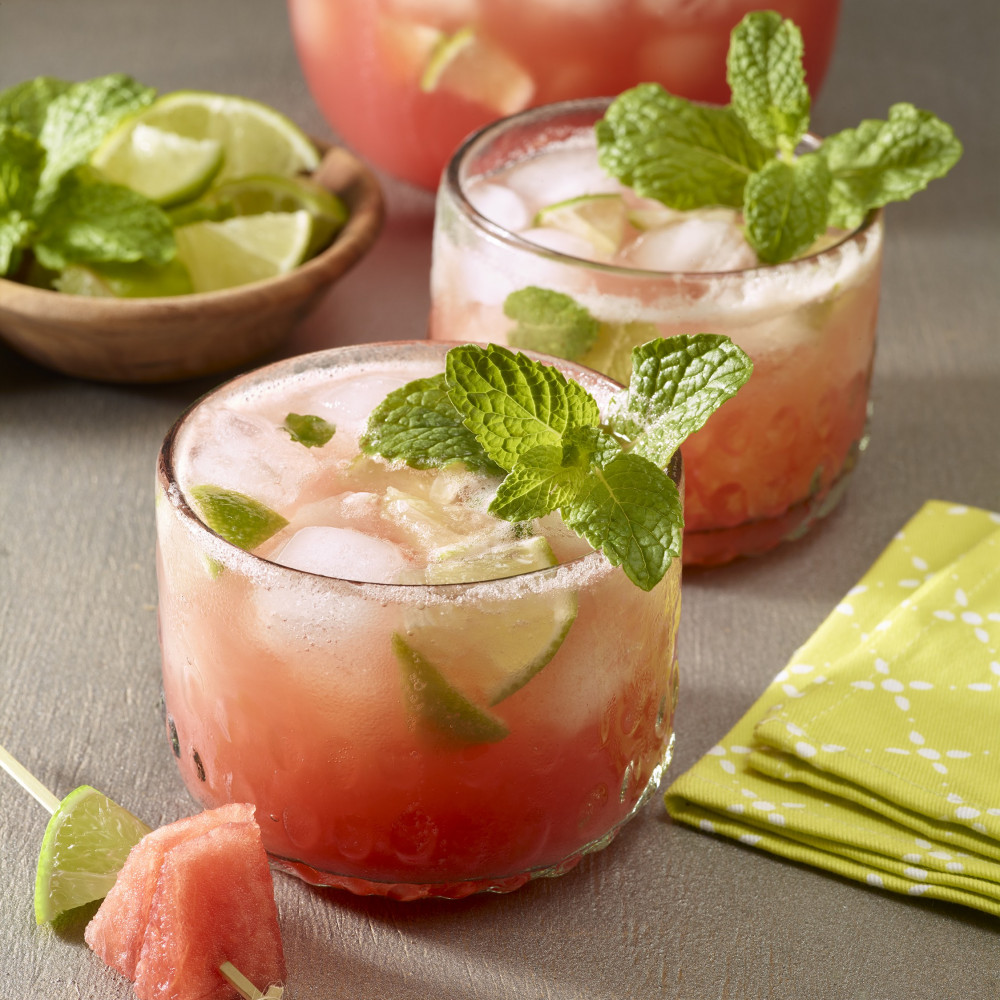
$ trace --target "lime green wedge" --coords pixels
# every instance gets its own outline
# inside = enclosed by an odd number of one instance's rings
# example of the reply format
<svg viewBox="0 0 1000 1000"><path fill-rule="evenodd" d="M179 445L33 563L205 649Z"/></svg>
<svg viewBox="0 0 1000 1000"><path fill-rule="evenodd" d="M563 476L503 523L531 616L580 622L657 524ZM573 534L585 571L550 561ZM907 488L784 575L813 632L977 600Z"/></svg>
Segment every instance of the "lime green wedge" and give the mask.
<svg viewBox="0 0 1000 1000"><path fill-rule="evenodd" d="M138 121L119 135L113 133L92 155L90 164L99 169L110 181L130 187L163 206L169 206L195 198L205 191L221 168L225 157L222 143L216 138L191 138Z"/></svg>
<svg viewBox="0 0 1000 1000"><path fill-rule="evenodd" d="M269 279L289 272L307 259L313 239L313 218L306 210L291 212L271 212L258 215L236 217L219 222L199 222L179 227L175 231L178 259L187 267L195 292L210 292Z"/></svg>
<svg viewBox="0 0 1000 1000"><path fill-rule="evenodd" d="M221 221L235 216L258 215L267 213L307 211L313 219L313 232L307 256L312 256L326 246L347 221L349 211L342 200L320 184L306 177L284 177L277 175L262 175L222 183L214 186L200 198L177 208L170 213L173 225L180 226L200 221Z"/></svg>
<svg viewBox="0 0 1000 1000"><path fill-rule="evenodd" d="M295 124L274 109L255 101L240 97L197 91L178 91L162 96L137 115L125 121L107 137L97 153L100 160L113 161L128 154L122 152L122 148L134 146L133 133L139 126L147 126L192 140L215 142L222 150L225 159L216 177L217 181L259 174L291 175L314 170L318 164L319 156L314 144Z"/></svg>
<svg viewBox="0 0 1000 1000"><path fill-rule="evenodd" d="M592 346L578 359L581 364L605 373L623 385L628 385L632 374L632 348L664 335L654 324L643 321L634 321L624 323L605 322L600 324L598 335Z"/></svg>
<svg viewBox="0 0 1000 1000"><path fill-rule="evenodd" d="M144 262L93 264L70 264L51 282L57 290L65 293L96 297L138 298L171 296L192 293L194 289L187 269L179 260L175 259L166 265L154 266Z"/></svg>
<svg viewBox="0 0 1000 1000"><path fill-rule="evenodd" d="M529 73L497 45L480 37L472 26L465 26L453 34L442 37L432 50L420 81L421 90L429 93L440 91L456 95L467 101L481 105L501 115L508 115L526 108L534 95L535 85Z"/></svg>
<svg viewBox="0 0 1000 1000"><path fill-rule="evenodd" d="M622 247L629 219L625 202L618 193L583 195L542 208L537 214L534 221L535 226L552 228L571 233L586 239L599 254L611 257Z"/></svg>
<svg viewBox="0 0 1000 1000"><path fill-rule="evenodd" d="M502 721L474 704L453 687L433 664L412 647L397 633L391 639L393 651L402 669L405 688L411 708L422 718L442 734L464 743L479 743L496 742L508 735L508 729Z"/></svg>
<svg viewBox="0 0 1000 1000"><path fill-rule="evenodd" d="M64 798L50 819L43 838L36 875L34 902L36 921L40 924L52 920L66 911L104 897L111 888L129 852L151 830L144 823L91 786L84 785L77 788Z"/></svg>
<svg viewBox="0 0 1000 1000"><path fill-rule="evenodd" d="M193 486L187 491L205 524L224 539L232 544L249 551L257 547L288 524L284 517L256 499L236 491L209 484Z"/></svg>
<svg viewBox="0 0 1000 1000"><path fill-rule="evenodd" d="M430 604L407 615L407 636L412 646L436 666L448 683L469 698L493 707L527 684L556 655L577 616L576 592L555 586L534 592L522 589L520 593L444 604ZM464 544L438 551L438 558L429 564L425 576L430 584L444 584L499 580L553 567L558 563L547 540L539 535L478 549Z"/></svg>

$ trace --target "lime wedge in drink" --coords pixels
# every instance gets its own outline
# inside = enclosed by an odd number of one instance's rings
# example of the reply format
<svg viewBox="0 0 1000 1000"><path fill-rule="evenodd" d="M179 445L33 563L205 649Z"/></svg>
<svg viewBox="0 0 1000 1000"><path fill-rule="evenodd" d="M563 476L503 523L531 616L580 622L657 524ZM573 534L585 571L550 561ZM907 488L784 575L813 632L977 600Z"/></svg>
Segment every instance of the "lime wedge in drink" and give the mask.
<svg viewBox="0 0 1000 1000"><path fill-rule="evenodd" d="M190 293L194 290L188 270L179 260L175 259L166 265L156 266L141 262L126 263L70 264L52 282L53 286L64 293L98 297L138 298L170 296Z"/></svg>
<svg viewBox="0 0 1000 1000"><path fill-rule="evenodd" d="M439 91L453 94L473 103L479 104L501 115L507 115L527 108L534 94L535 85L530 75L502 49L478 35L472 26L466 26L451 35L444 36L434 47L420 81L421 90L429 93Z"/></svg>
<svg viewBox="0 0 1000 1000"><path fill-rule="evenodd" d="M449 684L469 699L491 705L498 704L526 684L553 658L567 635L577 615L576 593L556 586L536 591L510 584L510 596L501 592L498 596L428 605L407 614L407 638L412 647L433 664ZM440 551L426 569L426 580L433 585L507 579L558 565L550 545L542 535L494 544L484 549L460 544Z"/></svg>
<svg viewBox="0 0 1000 1000"><path fill-rule="evenodd" d="M98 148L91 158L92 165L100 170L108 180L130 187L161 205L168 206L194 198L206 190L223 165L224 153L222 143L214 138L190 138L140 122L122 131L120 136L116 131Z"/></svg>
<svg viewBox="0 0 1000 1000"><path fill-rule="evenodd" d="M628 218L627 208L621 196L613 193L581 195L540 209L533 222L536 226L552 228L571 233L585 239L603 256L611 257L619 250L624 240Z"/></svg>
<svg viewBox="0 0 1000 1000"><path fill-rule="evenodd" d="M498 742L508 734L508 729L502 721L474 704L453 687L433 664L411 646L397 633L392 638L392 647L403 672L404 683L411 708L426 722L433 726L438 732L464 743Z"/></svg>
<svg viewBox="0 0 1000 1000"><path fill-rule="evenodd" d="M104 897L112 886L131 848L151 829L129 812L90 786L83 784L64 798L50 819L43 838L36 875L34 903L36 920L40 924L52 920L63 912Z"/></svg>
<svg viewBox="0 0 1000 1000"><path fill-rule="evenodd" d="M278 175L260 175L222 183L214 186L200 198L177 208L170 213L173 224L179 226L201 221L221 221L235 216L256 215L274 212L307 211L312 218L313 226L312 237L306 256L312 256L327 245L347 221L348 211L342 200L320 184L305 177L285 177Z"/></svg>
<svg viewBox="0 0 1000 1000"><path fill-rule="evenodd" d="M221 147L225 157L216 181L259 174L291 175L314 170L319 163L319 155L312 141L292 122L274 109L255 101L240 97L197 91L178 91L162 96L137 115L125 121L107 137L97 153L98 160L113 161L126 155L119 150L134 145L132 133L140 126L148 126L193 140L210 140Z"/></svg>
<svg viewBox="0 0 1000 1000"><path fill-rule="evenodd" d="M178 259L188 268L195 292L208 292L238 286L288 273L307 259L313 241L314 223L309 212L301 210L293 212L269 212L258 215L240 216L218 222L198 222L178 227L175 231Z"/></svg>
<svg viewBox="0 0 1000 1000"><path fill-rule="evenodd" d="M632 352L633 348L663 335L654 324L643 321L633 321L625 323L601 323L596 341L578 360L584 365L603 372L613 379L627 386L631 378L632 370Z"/></svg>
<svg viewBox="0 0 1000 1000"><path fill-rule="evenodd" d="M285 518L259 501L242 493L209 484L193 486L187 491L206 525L223 538L232 544L249 551L257 547L288 524Z"/></svg>

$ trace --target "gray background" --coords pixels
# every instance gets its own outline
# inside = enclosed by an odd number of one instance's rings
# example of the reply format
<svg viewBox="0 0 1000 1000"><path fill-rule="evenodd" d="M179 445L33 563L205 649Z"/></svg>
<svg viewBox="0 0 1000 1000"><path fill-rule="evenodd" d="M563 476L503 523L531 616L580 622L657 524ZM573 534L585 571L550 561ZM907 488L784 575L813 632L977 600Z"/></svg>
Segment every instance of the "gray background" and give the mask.
<svg viewBox="0 0 1000 1000"><path fill-rule="evenodd" d="M293 998L501 998L728 998L958 998L1000 994L1000 939L996 920L970 910L890 895L669 824L657 798L610 848L562 879L538 882L510 896L404 905L314 890L282 876L276 879ZM871 441L842 507L813 536L769 556L685 577L676 775L688 767L733 724L906 519L928 498L1000 508L1000 409L997 55L1000 17L992 0L845 0L836 57L812 120L820 134L880 116L898 99L930 108L954 125L967 147L961 165L909 205L890 207ZM216 380L149 388L102 386L48 373L0 346L0 741L61 796L81 782L93 783L155 825L192 811L159 726L152 506L152 466L159 442L180 410ZM239 93L271 102L319 136L332 137L304 88L280 0L0 0L0 88L44 72L76 80L120 69L164 90L192 87ZM0 776L0 998L127 998L132 990L88 952L79 926L58 933L34 926L31 902L35 855L47 816L33 800ZM288 352L367 340L421 337L425 332L432 199L386 181L390 219L377 249L296 333Z"/></svg>

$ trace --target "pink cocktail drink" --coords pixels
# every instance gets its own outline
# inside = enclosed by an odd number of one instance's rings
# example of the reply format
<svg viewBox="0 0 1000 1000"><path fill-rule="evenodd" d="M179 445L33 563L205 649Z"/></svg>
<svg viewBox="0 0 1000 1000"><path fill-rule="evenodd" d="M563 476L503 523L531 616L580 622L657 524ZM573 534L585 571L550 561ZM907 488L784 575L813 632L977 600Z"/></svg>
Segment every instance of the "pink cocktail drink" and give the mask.
<svg viewBox="0 0 1000 1000"><path fill-rule="evenodd" d="M555 101L617 93L641 81L658 81L675 93L694 99L721 103L727 99L725 64L730 31L746 12L762 5L747 0L380 0L289 0L291 28L308 85L325 116L342 137L370 160L395 175L431 190L455 147L470 132L502 116ZM815 93L825 74L833 47L840 1L781 0L769 5L798 23L806 41L808 85Z"/></svg>
<svg viewBox="0 0 1000 1000"><path fill-rule="evenodd" d="M405 899L515 888L535 875L560 873L610 838L654 791L671 754L677 675L675 647L680 591L679 559L650 591L642 591L552 515L529 524L501 522L483 509L497 481L459 466L421 470L359 454L358 440L370 410L392 389L442 370L446 349L439 344L346 347L280 363L230 381L193 407L169 434L159 461L157 514L161 644L168 730L183 778L192 794L208 808L231 800L255 803L265 845L275 863L312 882ZM288 414L317 416L337 430L325 444L306 447L287 429ZM565 368L603 404L617 385L569 364ZM246 529L235 545L214 518L231 501L246 508L235 519ZM281 515L255 534L263 511Z"/></svg>
<svg viewBox="0 0 1000 1000"><path fill-rule="evenodd" d="M728 336L752 357L755 369L749 383L685 442L685 563L714 564L761 552L800 534L834 505L867 439L868 395L874 357L882 246L882 215L874 212L856 232L828 232L808 253L785 263L762 267L742 236L738 212L723 208L680 213L637 195L598 167L593 127L609 104L604 99L566 103L533 110L492 125L470 139L455 156L439 189L432 273L431 338L438 340L483 340L563 354L544 328L526 331L518 319L517 296L534 287L565 297L589 315L593 327L587 338L564 341L573 360L627 381L632 347L653 337L707 331Z"/></svg>

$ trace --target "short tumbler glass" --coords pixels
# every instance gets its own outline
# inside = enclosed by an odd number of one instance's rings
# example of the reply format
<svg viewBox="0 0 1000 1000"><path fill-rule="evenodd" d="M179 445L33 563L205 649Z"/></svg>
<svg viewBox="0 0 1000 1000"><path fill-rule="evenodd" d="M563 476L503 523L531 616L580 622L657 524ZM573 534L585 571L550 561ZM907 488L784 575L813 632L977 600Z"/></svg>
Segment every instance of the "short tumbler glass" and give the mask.
<svg viewBox="0 0 1000 1000"><path fill-rule="evenodd" d="M730 271L687 273L646 270L586 260L539 246L480 214L467 196L472 181L500 176L505 169L536 157L540 166L547 152L595 148L594 123L604 115L609 98L554 104L504 119L471 136L455 154L439 187L432 260L430 337L434 340L507 342L516 324L503 311L508 294L533 285L569 295L603 324L595 346L576 360L627 381L632 347L650 337L703 332L726 334L752 357L755 371L747 384L683 444L686 490L685 563L711 565L762 552L800 535L836 504L867 438L870 377L874 361L883 236L881 211L818 252L783 264Z"/></svg>
<svg viewBox="0 0 1000 1000"><path fill-rule="evenodd" d="M443 368L448 345L415 342L339 348L290 359L238 377L208 394L179 419L164 441L157 468L157 537L160 633L167 730L183 779L193 796L207 808L231 801L253 802L271 861L311 883L404 899L512 890L536 876L561 874L590 852L604 847L655 790L671 756L677 685L676 637L680 610L680 560L652 591L643 593L596 551L549 568L498 580L450 584L389 584L340 579L292 569L229 543L199 519L185 468L206 441L206 409L234 401L239 412L281 394L286 383L306 381L338 392L346 379L383 377L398 384ZM465 649L464 668L474 673L486 644L517 641L546 608L560 609L569 626L554 655L524 686L488 710L499 730L482 739L463 734L463 709L451 705L453 726L429 730L418 716L425 678L411 676L394 649L394 638L431 624L442 655ZM618 385L587 369L557 361L604 405ZM360 426L365 414L341 414L335 441ZM679 456L670 473L680 480ZM295 498L283 512L295 517Z"/></svg>

